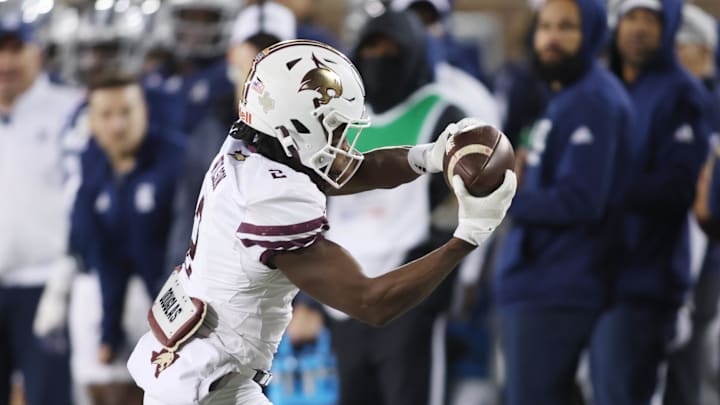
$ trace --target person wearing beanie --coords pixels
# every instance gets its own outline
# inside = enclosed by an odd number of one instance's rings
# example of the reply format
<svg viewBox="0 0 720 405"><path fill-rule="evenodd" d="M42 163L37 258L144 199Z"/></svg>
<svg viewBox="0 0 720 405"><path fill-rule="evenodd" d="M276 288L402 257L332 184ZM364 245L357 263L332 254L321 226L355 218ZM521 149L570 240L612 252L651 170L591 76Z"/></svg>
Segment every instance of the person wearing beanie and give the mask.
<svg viewBox="0 0 720 405"><path fill-rule="evenodd" d="M671 355L664 398L664 405L699 405L703 403L701 396L709 367L710 341L717 345L717 337L708 340L710 327L717 314L717 303L720 296L720 232L718 232L720 219L717 195L720 191L720 167L716 164L718 151L715 147L711 152L697 184L697 194L694 206L694 215L707 235L707 245L703 244L705 237L694 227L690 228L696 236L692 241L697 241L698 248L699 275L692 293L691 329L689 339L686 344ZM708 115L713 121L711 144L716 147L720 143L717 138L720 133L720 91L716 77L715 54L718 40L716 19L695 5L686 4L683 9L683 20L676 39L676 49L680 63L694 76L701 81L708 93ZM717 390L717 381L713 380L713 386Z"/></svg>
<svg viewBox="0 0 720 405"><path fill-rule="evenodd" d="M608 270L613 283L608 299L611 306L598 321L600 348L590 355L598 361L593 369L594 391L605 403L641 405L649 404L658 384L658 375L668 353L680 340L678 324L692 285L690 251L688 232L688 213L695 197L695 183L706 155L710 126L707 114L706 93L699 82L680 66L675 51L676 34L682 22L682 0L625 0L616 7L615 25L609 52L610 67L629 92L636 112L633 118L636 126L630 140L628 166L625 172L620 229L613 237L615 244Z"/></svg>
<svg viewBox="0 0 720 405"><path fill-rule="evenodd" d="M717 19L694 4L686 4L683 9L683 20L676 39L676 50L680 63L694 76L702 82L708 90L715 93L718 89L716 84L717 68L715 61L715 56L718 45Z"/></svg>

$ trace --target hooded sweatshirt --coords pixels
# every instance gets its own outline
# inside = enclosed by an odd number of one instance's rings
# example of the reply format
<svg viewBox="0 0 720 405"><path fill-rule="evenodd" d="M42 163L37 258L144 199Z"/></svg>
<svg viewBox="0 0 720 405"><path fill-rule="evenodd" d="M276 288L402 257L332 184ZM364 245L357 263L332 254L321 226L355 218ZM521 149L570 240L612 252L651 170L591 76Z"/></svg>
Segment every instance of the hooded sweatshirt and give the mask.
<svg viewBox="0 0 720 405"><path fill-rule="evenodd" d="M697 177L706 156L710 124L704 112L709 101L700 83L680 67L674 52L675 36L682 17L682 0L662 0L661 18L663 23L659 51L650 61L634 82L625 84L631 96L636 112L633 118L636 127L630 139L631 165L625 174L627 180L622 219L622 235L618 235L621 249L612 255L616 260L613 266L616 276L614 296L618 301L647 302L673 308L681 303L691 284L687 214L693 202ZM611 64L618 77L622 77L618 50L614 40L611 49Z"/></svg>
<svg viewBox="0 0 720 405"><path fill-rule="evenodd" d="M375 38L380 37L388 38L398 46L399 51L396 55L376 57L361 57L357 52L352 58L365 83L366 95L366 101L375 113L383 113L403 101L415 91L432 81L432 74L427 62L427 52L424 46L419 46L426 42L426 33L419 19L409 12L399 12L389 11L367 22L359 36L360 40L356 49L360 49Z"/></svg>
<svg viewBox="0 0 720 405"><path fill-rule="evenodd" d="M425 57L424 42L425 32L419 20L412 13L390 11L369 21L360 36L360 46L375 36L382 36L396 43L400 51L397 56L364 59L356 57L359 71L364 80L373 125L362 131L355 146L363 152L378 148L420 144L433 141L449 123L460 120L465 114L442 94L432 81ZM431 212L449 193L441 174L434 174L392 189L372 190L355 194L328 198L327 218L332 225L326 237L344 246L354 257L368 276L379 276L406 262L418 258L446 241L449 235L431 226ZM417 309L423 313L433 313L446 307L452 282L452 276ZM329 308L329 313L338 320L347 316Z"/></svg>
<svg viewBox="0 0 720 405"><path fill-rule="evenodd" d="M623 152L627 147L632 111L630 99L619 81L595 60L606 39L606 16L604 7L599 0L578 0L582 24L582 40L579 55L583 71L573 83L565 83L561 90L553 94L543 116L534 126L523 181L508 213L513 224L501 249L496 276L496 295L500 306L518 305L579 307L593 309L605 304L609 280L603 261L607 254L606 237L609 208L618 192Z"/></svg>

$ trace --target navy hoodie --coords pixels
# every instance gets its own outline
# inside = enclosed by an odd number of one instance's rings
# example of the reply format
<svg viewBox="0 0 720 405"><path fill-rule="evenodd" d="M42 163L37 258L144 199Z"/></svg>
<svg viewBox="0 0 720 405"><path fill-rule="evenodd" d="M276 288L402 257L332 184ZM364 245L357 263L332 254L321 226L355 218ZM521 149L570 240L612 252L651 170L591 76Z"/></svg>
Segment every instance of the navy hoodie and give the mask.
<svg viewBox="0 0 720 405"><path fill-rule="evenodd" d="M712 222L720 229L720 162L717 161L720 159L720 79L711 78L707 78L704 82L710 94L711 101L710 105L710 117L712 124L712 128L711 139L713 139L712 146L715 149L710 152L715 160L711 176L711 180L709 198L709 205ZM720 233L713 235L715 238L720 237Z"/></svg>
<svg viewBox="0 0 720 405"><path fill-rule="evenodd" d="M618 261L613 267L616 272L615 299L619 301L650 303L670 308L680 305L691 284L687 214L694 200L696 179L706 156L710 123L705 113L708 100L702 85L679 65L674 52L675 36L681 20L682 0L662 0L661 16L663 24L660 49L634 82L626 84L636 110L634 120L637 128L630 139L631 166L627 172L627 192L625 202L620 250L612 255ZM612 66L618 76L621 71L617 50L614 45L611 50Z"/></svg>
<svg viewBox="0 0 720 405"><path fill-rule="evenodd" d="M499 305L534 305L597 308L604 306L609 278L603 262L607 249L605 245L606 220L611 203L618 192L622 153L626 150L632 114L631 101L618 79L596 61L597 55L605 42L607 32L605 8L599 0L578 0L582 22L582 39L580 55L587 69L582 77L553 94L543 116L534 126L523 182L508 213L513 222L499 256L496 280L496 294Z"/></svg>
<svg viewBox="0 0 720 405"><path fill-rule="evenodd" d="M116 346L124 339L121 323L127 285L130 275L135 274L141 277L149 294L154 297L169 271L165 263L166 246L172 215L172 201L177 179L181 171L184 154L184 136L164 134L151 131L144 140L134 170L118 178L113 172L108 159L92 139L82 157L82 182L77 194L71 218L70 249L82 259L88 269L97 270L101 285L103 318L101 322L101 341Z"/></svg>

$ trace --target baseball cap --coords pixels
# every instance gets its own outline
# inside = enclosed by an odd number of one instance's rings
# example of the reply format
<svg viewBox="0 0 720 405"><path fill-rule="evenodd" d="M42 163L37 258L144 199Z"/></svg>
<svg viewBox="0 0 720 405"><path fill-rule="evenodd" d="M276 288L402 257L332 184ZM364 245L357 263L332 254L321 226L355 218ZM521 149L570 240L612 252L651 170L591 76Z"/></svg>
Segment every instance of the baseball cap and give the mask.
<svg viewBox="0 0 720 405"><path fill-rule="evenodd" d="M4 15L0 15L0 37L11 36L17 37L23 42L35 42L35 31L33 25L23 21L21 13L9 13Z"/></svg>
<svg viewBox="0 0 720 405"><path fill-rule="evenodd" d="M247 7L237 17L233 27L230 43L232 45L240 43L253 36L259 33L263 33L272 35L276 37L281 41L288 40L296 38L296 22L295 17L291 10L281 5L274 2L264 2L264 3Z"/></svg>
<svg viewBox="0 0 720 405"><path fill-rule="evenodd" d="M622 16L632 10L638 8L643 8L658 12L662 9L662 5L660 0L625 0L619 5L618 10L618 15Z"/></svg>
<svg viewBox="0 0 720 405"><path fill-rule="evenodd" d="M683 44L699 44L707 46L712 49L716 49L718 42L718 34L716 30L716 21L712 16L695 5L688 4L683 7L683 19L676 38L676 43Z"/></svg>

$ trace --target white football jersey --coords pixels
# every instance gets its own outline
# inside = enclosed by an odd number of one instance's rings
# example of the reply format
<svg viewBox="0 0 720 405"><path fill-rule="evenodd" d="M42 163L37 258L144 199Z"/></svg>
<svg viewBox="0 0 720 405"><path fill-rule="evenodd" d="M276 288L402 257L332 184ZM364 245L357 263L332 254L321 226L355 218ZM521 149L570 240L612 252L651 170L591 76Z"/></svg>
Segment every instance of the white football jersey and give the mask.
<svg viewBox="0 0 720 405"><path fill-rule="evenodd" d="M210 339L245 365L258 369L269 369L273 355L291 318L291 303L298 290L279 270L269 267L268 260L274 252L289 251L308 246L320 239L328 228L326 217L326 197L306 175L256 153L251 153L241 141L228 137L206 173L197 205L191 243L183 268L187 277L182 277L187 294L207 301L209 308L205 324L211 326Z"/></svg>

